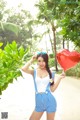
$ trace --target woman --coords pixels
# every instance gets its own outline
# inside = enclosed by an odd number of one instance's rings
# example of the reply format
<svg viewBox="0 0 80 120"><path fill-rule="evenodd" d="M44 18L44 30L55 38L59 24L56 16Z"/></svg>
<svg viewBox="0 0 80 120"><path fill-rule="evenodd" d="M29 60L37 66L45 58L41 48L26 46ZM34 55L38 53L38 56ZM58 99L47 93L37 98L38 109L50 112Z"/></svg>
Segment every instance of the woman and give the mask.
<svg viewBox="0 0 80 120"><path fill-rule="evenodd" d="M43 114L45 110L47 114L47 120L54 120L55 112L56 112L56 108L57 106L56 101L54 97L51 93L52 91L53 93L58 86L61 80L61 79L65 77L65 74L63 73L61 74L56 83L54 83L54 73L52 72L51 71L48 65L48 54L44 52L42 52L38 53L39 54L33 56L30 61L27 62L22 68L23 71L32 75L34 79L35 91L35 108L29 120L40 120L40 119ZM35 69L30 69L29 66L34 62L32 61L37 60L38 67Z"/></svg>

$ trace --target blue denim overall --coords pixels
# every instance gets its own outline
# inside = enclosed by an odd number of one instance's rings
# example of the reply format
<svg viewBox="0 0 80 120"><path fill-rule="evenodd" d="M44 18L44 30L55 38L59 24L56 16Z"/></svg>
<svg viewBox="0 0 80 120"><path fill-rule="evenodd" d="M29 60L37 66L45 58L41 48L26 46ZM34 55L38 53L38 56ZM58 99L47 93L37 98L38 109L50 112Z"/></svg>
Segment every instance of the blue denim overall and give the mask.
<svg viewBox="0 0 80 120"><path fill-rule="evenodd" d="M36 74L36 70L34 70L34 79L35 93L35 111L40 112L44 112L45 111L49 113L53 112L57 112L56 111L57 104L55 99L53 95L51 94L50 89L50 84L49 82L46 88L46 91L44 92L38 92L36 82L35 80L36 76L35 78ZM52 74L52 78L54 78L54 71Z"/></svg>

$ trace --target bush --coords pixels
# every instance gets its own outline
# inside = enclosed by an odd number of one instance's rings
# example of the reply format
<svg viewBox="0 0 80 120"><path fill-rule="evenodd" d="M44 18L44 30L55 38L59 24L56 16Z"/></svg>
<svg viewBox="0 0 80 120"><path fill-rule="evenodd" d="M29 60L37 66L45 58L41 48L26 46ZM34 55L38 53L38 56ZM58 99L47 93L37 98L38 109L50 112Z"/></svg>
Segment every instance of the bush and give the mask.
<svg viewBox="0 0 80 120"><path fill-rule="evenodd" d="M24 49L21 45L19 48L14 40L12 43L13 44L7 44L4 48L4 50L0 49L0 94L2 94L2 91L6 89L7 88L9 83L12 83L14 78L16 79L17 77L21 75L20 69L19 71L21 65L23 64L24 60L24 55L26 54L26 50L24 50ZM2 46L0 43L0 48Z"/></svg>
<svg viewBox="0 0 80 120"><path fill-rule="evenodd" d="M73 76L80 77L80 63L79 63L74 67L72 68L67 71L66 70L66 75L71 76Z"/></svg>
<svg viewBox="0 0 80 120"><path fill-rule="evenodd" d="M49 58L49 67L51 67L55 66L55 62L54 58Z"/></svg>
<svg viewBox="0 0 80 120"><path fill-rule="evenodd" d="M51 58L54 58L54 54L49 54L50 59Z"/></svg>

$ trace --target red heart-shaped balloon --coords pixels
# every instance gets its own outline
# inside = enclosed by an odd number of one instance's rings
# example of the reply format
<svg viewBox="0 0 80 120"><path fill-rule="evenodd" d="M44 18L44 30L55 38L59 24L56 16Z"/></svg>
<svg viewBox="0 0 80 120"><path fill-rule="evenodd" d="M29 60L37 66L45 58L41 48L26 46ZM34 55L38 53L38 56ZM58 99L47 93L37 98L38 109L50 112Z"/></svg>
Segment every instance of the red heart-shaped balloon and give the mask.
<svg viewBox="0 0 80 120"><path fill-rule="evenodd" d="M79 61L80 63L80 53L79 53L75 51L70 52L69 50L65 49L61 51L62 52L57 53L57 59L59 63L64 70L65 71L71 68L77 64Z"/></svg>

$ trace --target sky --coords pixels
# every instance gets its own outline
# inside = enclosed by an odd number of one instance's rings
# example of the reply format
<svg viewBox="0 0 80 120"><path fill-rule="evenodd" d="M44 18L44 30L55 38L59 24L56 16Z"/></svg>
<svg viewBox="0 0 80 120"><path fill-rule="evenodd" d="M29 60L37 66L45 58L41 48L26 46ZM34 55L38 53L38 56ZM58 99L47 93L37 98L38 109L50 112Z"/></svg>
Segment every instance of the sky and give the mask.
<svg viewBox="0 0 80 120"><path fill-rule="evenodd" d="M7 3L7 7L10 8L12 7L17 8L17 6L21 3L24 9L26 9L31 12L32 15L35 15L37 13L37 9L35 8L34 4L38 2L38 0L5 0Z"/></svg>
<svg viewBox="0 0 80 120"><path fill-rule="evenodd" d="M11 7L17 8L17 6L21 3L24 9L28 10L28 12L29 10L31 14L35 17L37 12L38 12L37 8L34 6L35 4L36 3L40 0L13 0L15 1L9 0L5 0L7 3L7 8L13 8ZM49 47L49 42L48 44L46 39L48 38L49 40L48 36L47 38L43 38L39 44L38 47L41 49L46 49L47 43L48 45ZM40 26L42 27L40 29L40 27L36 29L38 30L34 30L38 33L39 31L42 35L42 33L44 30L45 29L44 26ZM45 37L46 37L46 36L45 35ZM45 40L46 40L46 41L45 42Z"/></svg>

